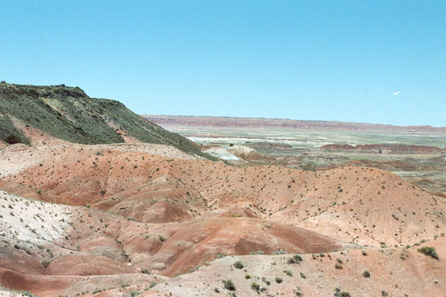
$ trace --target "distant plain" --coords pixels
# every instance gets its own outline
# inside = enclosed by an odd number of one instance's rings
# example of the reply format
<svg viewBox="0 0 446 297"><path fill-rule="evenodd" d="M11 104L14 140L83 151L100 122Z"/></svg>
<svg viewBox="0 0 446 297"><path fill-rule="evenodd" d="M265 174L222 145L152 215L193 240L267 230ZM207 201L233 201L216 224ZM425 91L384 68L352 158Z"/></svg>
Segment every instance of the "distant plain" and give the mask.
<svg viewBox="0 0 446 297"><path fill-rule="evenodd" d="M316 129L304 129L284 127L263 127L205 126L181 124L167 124L163 122L157 122L164 127L173 132L178 133L203 146L217 146L228 149L234 146L240 146L252 148L262 155L274 157L274 161L260 161L256 163L269 163L288 167L314 170L326 168L332 168L347 165L355 165L385 169L405 178L430 192L446 196L446 154L442 153L426 153L418 154L396 153L371 153L352 151L326 151L320 148L328 144L351 145L364 145L395 144L434 147L446 150L446 134L442 132L371 131L364 131Z"/></svg>

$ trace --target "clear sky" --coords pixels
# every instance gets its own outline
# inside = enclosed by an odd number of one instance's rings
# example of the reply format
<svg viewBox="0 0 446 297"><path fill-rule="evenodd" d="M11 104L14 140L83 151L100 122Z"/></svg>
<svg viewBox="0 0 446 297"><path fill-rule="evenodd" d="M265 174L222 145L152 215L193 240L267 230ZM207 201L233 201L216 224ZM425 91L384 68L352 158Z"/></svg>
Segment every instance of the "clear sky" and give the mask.
<svg viewBox="0 0 446 297"><path fill-rule="evenodd" d="M0 1L0 80L15 83L47 85L62 84L81 87L92 97L116 99L122 102L135 112L142 114L229 116L286 118L310 120L330 120L408 125L446 126L446 1L414 0L406 1L376 0L298 1L212 1L59 1Z"/></svg>

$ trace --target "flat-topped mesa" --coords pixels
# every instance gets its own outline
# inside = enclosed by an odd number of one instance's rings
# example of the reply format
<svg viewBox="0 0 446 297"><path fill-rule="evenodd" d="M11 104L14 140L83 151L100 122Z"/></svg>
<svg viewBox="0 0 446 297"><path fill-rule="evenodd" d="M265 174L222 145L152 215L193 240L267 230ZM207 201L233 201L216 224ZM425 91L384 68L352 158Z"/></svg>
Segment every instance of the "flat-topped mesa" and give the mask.
<svg viewBox="0 0 446 297"><path fill-rule="evenodd" d="M106 144L130 142L138 142L170 145L190 154L214 160L211 156L201 151L200 147L191 141L175 133L172 133L132 112L121 102L113 100L90 98L80 87L68 87L64 85L46 86L18 85L1 83L0 88L0 145L19 143L33 144L33 136L47 135L51 138L75 143L88 144Z"/></svg>
<svg viewBox="0 0 446 297"><path fill-rule="evenodd" d="M350 152L371 153L382 154L380 153L395 154L446 154L446 149L442 149L437 147L431 146L412 145L396 144L375 144L355 145L357 146L346 144L329 144L320 147L320 149L325 151L340 152Z"/></svg>
<svg viewBox="0 0 446 297"><path fill-rule="evenodd" d="M177 125L205 127L235 127L254 128L277 127L294 129L325 130L354 131L370 131L409 132L423 132L446 133L446 127L434 127L426 125L420 126L399 126L384 124L358 123L352 122L328 121L320 121L298 120L274 118L254 118L232 117L196 116L152 115L141 115L147 119L162 126Z"/></svg>
<svg viewBox="0 0 446 297"><path fill-rule="evenodd" d="M82 89L78 87L68 87L63 84L59 85L42 86L32 85L28 85L12 84L0 83L0 96L7 98L17 98L21 96L44 97L53 97L57 96L68 97L73 97L77 98L84 97L88 97Z"/></svg>

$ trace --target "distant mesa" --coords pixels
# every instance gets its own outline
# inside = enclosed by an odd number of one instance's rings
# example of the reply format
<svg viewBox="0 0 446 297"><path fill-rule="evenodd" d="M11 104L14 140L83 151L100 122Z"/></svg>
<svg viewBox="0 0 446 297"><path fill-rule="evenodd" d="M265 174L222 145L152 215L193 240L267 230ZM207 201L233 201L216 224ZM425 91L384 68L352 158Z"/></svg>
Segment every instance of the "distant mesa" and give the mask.
<svg viewBox="0 0 446 297"><path fill-rule="evenodd" d="M442 149L437 147L429 146L414 145L392 144L375 144L355 145L357 146L346 144L328 144L319 148L324 151L341 152L358 152L362 153L385 154L446 154L446 149Z"/></svg>
<svg viewBox="0 0 446 297"><path fill-rule="evenodd" d="M146 119L162 126L190 126L213 127L236 127L251 128L274 127L297 129L309 129L332 130L357 131L377 131L400 132L425 132L446 133L446 127L434 127L426 125L422 126L398 126L382 124L358 123L334 121L316 121L266 118L247 118L239 117L185 116L159 115L141 115Z"/></svg>

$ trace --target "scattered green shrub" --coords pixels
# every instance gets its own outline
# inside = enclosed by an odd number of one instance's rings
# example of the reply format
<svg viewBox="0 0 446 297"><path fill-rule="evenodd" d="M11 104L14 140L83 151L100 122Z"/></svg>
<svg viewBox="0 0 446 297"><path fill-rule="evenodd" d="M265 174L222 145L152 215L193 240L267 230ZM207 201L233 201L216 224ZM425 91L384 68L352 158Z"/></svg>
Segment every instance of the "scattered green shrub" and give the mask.
<svg viewBox="0 0 446 297"><path fill-rule="evenodd" d="M370 272L367 270L365 270L362 275L363 277L368 278L371 276Z"/></svg>
<svg viewBox="0 0 446 297"><path fill-rule="evenodd" d="M262 281L269 286L271 283L269 280L264 277L262 277Z"/></svg>
<svg viewBox="0 0 446 297"><path fill-rule="evenodd" d="M422 253L435 259L439 259L439 257L434 247L423 247L416 250Z"/></svg>
<svg viewBox="0 0 446 297"><path fill-rule="evenodd" d="M225 280L227 281L223 281L224 288L231 291L235 291L236 289L234 283L233 284L232 280Z"/></svg>
<svg viewBox="0 0 446 297"><path fill-rule="evenodd" d="M304 260L302 258L300 255L297 254L293 256L294 257L289 258L288 263L291 264L299 263Z"/></svg>
<svg viewBox="0 0 446 297"><path fill-rule="evenodd" d="M289 270L285 270L284 273L289 276L293 276L292 272Z"/></svg>
<svg viewBox="0 0 446 297"><path fill-rule="evenodd" d="M285 251L281 249L277 250L279 251L274 251L273 254L276 255L286 254L286 251Z"/></svg>
<svg viewBox="0 0 446 297"><path fill-rule="evenodd" d="M244 266L242 262L240 261L238 261L234 263L234 267L238 269L242 269Z"/></svg>
<svg viewBox="0 0 446 297"><path fill-rule="evenodd" d="M340 290L340 288L335 288L335 291L334 296L337 297L351 297L350 293L343 291Z"/></svg>
<svg viewBox="0 0 446 297"><path fill-rule="evenodd" d="M51 262L47 260L45 260L41 262L44 267L47 268Z"/></svg>
<svg viewBox="0 0 446 297"><path fill-rule="evenodd" d="M251 289L256 291L258 294L260 291L260 285L254 282L251 284Z"/></svg>
<svg viewBox="0 0 446 297"><path fill-rule="evenodd" d="M155 282L151 282L149 288L152 288L158 284Z"/></svg>

